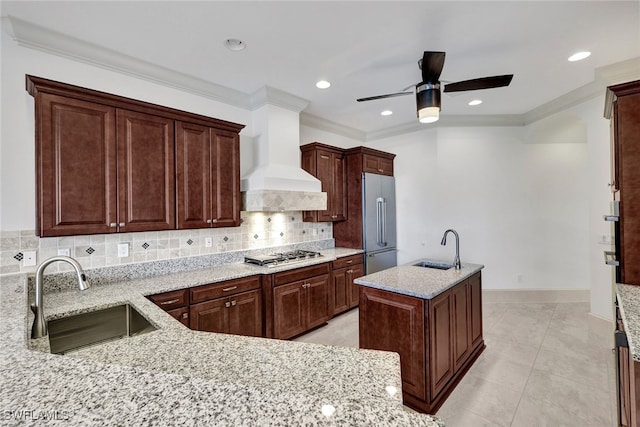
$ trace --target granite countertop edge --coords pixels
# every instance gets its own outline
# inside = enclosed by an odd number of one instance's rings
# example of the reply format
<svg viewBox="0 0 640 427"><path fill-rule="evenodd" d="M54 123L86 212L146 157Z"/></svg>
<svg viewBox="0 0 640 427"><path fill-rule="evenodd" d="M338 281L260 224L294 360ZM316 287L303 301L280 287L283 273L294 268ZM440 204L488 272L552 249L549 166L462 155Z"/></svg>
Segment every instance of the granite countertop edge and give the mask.
<svg viewBox="0 0 640 427"><path fill-rule="evenodd" d="M640 348L636 347L636 343L640 343L640 286L616 283L616 295L629 347L629 351L632 353L634 361L640 362Z"/></svg>
<svg viewBox="0 0 640 427"><path fill-rule="evenodd" d="M258 274L267 274L327 262L363 251L336 248L323 251L324 258L273 268L231 264L208 269L133 280L89 288L90 292L70 291L53 292L45 295L45 313L48 319L94 310L122 303L130 303L159 329L153 332L92 347L62 356L48 353L48 339L30 340L29 331L33 316L28 309L28 281L26 275L0 276L0 338L3 344L0 354L0 373L4 392L0 396L0 405L6 425L23 425L25 410L34 410L38 421L54 412L72 425L132 424L139 422L201 424L205 423L289 425L295 423L322 425L336 423L444 426L443 421L428 415L403 411L401 403L400 363L397 354L267 339L200 332L189 330L147 299L147 295ZM326 404L334 405L335 414L324 416L319 409ZM194 356L204 353L216 356L194 365ZM381 392L384 383L396 388L398 393Z"/></svg>
<svg viewBox="0 0 640 427"><path fill-rule="evenodd" d="M422 262L446 263L446 261L423 258L406 264L361 277L354 280L356 284L373 288L424 299L432 299L447 290L468 278L483 269L485 265L479 264L463 263L460 270L452 269L444 270L415 266L415 264Z"/></svg>

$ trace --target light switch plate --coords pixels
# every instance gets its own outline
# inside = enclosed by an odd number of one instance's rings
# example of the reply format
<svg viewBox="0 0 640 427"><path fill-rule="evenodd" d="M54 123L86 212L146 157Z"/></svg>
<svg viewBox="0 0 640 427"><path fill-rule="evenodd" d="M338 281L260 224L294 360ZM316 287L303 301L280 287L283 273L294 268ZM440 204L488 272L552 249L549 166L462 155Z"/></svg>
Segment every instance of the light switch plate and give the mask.
<svg viewBox="0 0 640 427"><path fill-rule="evenodd" d="M210 237L205 237L205 247L212 247L212 238Z"/></svg>
<svg viewBox="0 0 640 427"><path fill-rule="evenodd" d="M24 251L23 253L23 257L22 264L23 262L23 267L26 267L35 266L37 262L36 255L36 251Z"/></svg>

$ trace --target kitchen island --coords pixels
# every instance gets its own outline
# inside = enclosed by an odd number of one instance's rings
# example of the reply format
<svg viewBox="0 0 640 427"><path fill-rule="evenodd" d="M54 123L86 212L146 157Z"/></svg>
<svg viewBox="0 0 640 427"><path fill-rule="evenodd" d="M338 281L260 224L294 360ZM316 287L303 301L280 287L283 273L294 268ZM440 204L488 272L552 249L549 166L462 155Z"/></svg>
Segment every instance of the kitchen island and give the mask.
<svg viewBox="0 0 640 427"><path fill-rule="evenodd" d="M147 295L218 281L258 274L270 274L275 270L238 263L101 284L96 279L88 290L62 289L44 294L45 315L51 319L126 303L130 304L158 329L143 335L128 337L61 355L50 354L48 338L29 339L33 315L29 312L28 279L26 275L0 276L0 404L2 425L42 425L46 420L70 425L338 425L397 425L439 427L445 425L437 418L405 411L402 406L399 357L393 353L194 331L187 328L147 299ZM324 251L325 259L311 260L307 264L331 261L340 251ZM92 270L86 270L90 283Z"/></svg>
<svg viewBox="0 0 640 427"><path fill-rule="evenodd" d="M484 349L482 326L481 265L463 263L460 270L452 269L426 268L415 264L440 266L443 262L420 260L405 265L392 268L356 279L355 283L360 285L359 335L361 348L399 352L401 365L403 398L405 404L423 413L435 413Z"/></svg>

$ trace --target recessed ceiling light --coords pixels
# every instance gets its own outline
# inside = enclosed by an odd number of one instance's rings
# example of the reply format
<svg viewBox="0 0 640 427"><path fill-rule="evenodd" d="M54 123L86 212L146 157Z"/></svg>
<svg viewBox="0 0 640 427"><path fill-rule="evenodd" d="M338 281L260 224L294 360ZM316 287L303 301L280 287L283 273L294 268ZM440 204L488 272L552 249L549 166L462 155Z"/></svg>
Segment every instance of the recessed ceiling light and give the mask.
<svg viewBox="0 0 640 427"><path fill-rule="evenodd" d="M321 80L316 83L316 87L320 89L326 89L330 87L331 86L330 82L323 80Z"/></svg>
<svg viewBox="0 0 640 427"><path fill-rule="evenodd" d="M390 110L385 110L380 113L383 116L388 116L393 114L394 113Z"/></svg>
<svg viewBox="0 0 640 427"><path fill-rule="evenodd" d="M244 42L238 39L229 38L224 41L224 45L230 50L235 51L240 51L244 49L245 49L246 45Z"/></svg>
<svg viewBox="0 0 640 427"><path fill-rule="evenodd" d="M473 100L468 103L468 105L473 106L479 105L484 101L477 99Z"/></svg>
<svg viewBox="0 0 640 427"><path fill-rule="evenodd" d="M568 58L569 59L567 60L572 62L582 60L590 56L591 54L591 52L586 51L583 51L575 53Z"/></svg>

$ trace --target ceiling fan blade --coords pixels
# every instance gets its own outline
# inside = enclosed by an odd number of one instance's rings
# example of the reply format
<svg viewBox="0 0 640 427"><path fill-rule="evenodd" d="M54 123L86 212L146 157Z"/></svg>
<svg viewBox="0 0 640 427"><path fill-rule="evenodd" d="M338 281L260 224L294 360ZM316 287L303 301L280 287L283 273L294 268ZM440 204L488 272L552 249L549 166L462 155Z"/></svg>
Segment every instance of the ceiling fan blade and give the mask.
<svg viewBox="0 0 640 427"><path fill-rule="evenodd" d="M423 57L420 63L420 67L422 71L422 82L434 84L438 82L441 73L444 65L445 57L445 52L436 52L426 51L423 53Z"/></svg>
<svg viewBox="0 0 640 427"><path fill-rule="evenodd" d="M381 95L369 97L361 98L357 99L357 102L369 101L374 100L388 98L400 96L409 95L413 94L413 92L400 92L396 93Z"/></svg>
<svg viewBox="0 0 640 427"><path fill-rule="evenodd" d="M477 90L501 87L509 85L513 77L513 73L508 75L505 75L486 77L452 83L445 85L444 92L453 92L464 91Z"/></svg>

